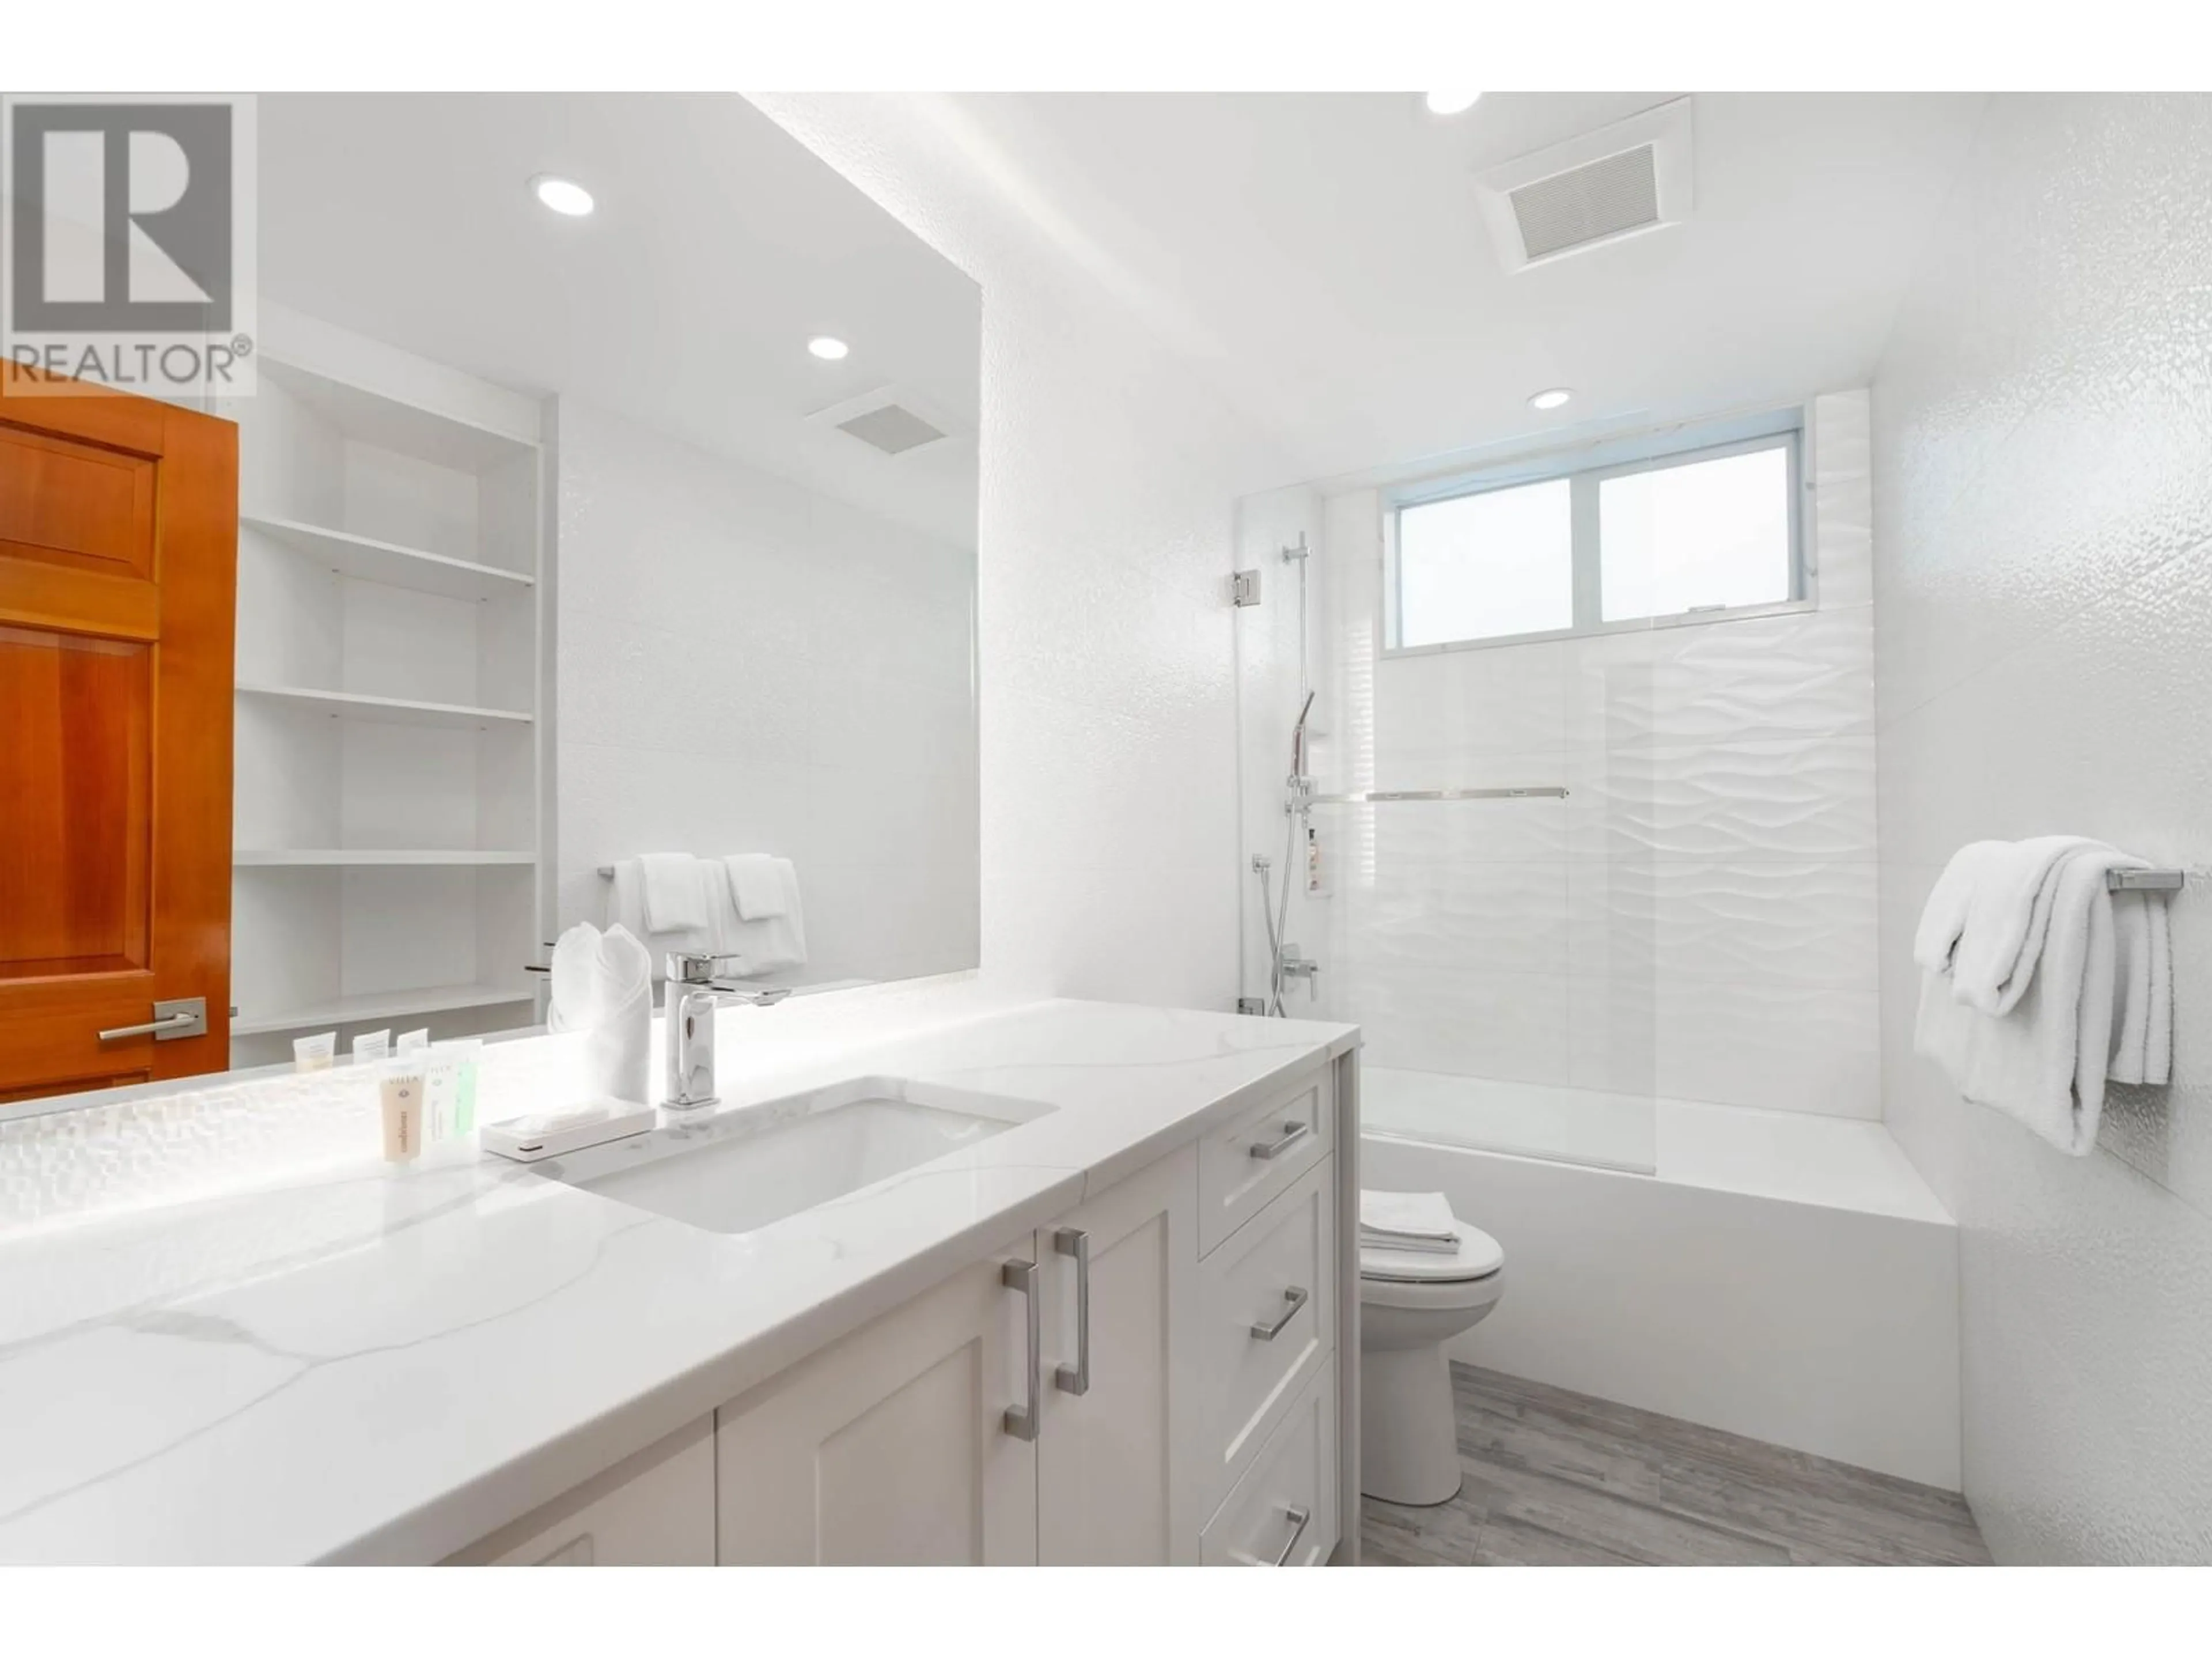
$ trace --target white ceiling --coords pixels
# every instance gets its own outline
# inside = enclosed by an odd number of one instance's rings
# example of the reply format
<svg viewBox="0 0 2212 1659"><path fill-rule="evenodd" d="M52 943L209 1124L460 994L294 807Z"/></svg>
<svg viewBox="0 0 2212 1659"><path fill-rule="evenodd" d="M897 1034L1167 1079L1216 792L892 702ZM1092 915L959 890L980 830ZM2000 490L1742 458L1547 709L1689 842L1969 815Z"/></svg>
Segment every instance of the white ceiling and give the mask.
<svg viewBox="0 0 2212 1659"><path fill-rule="evenodd" d="M1490 246L1472 188L1478 172L1680 95L1657 93L1492 93L1458 118L1431 116L1417 94L971 94L953 100L986 170L1014 198L1050 203L1038 226L1204 366L1234 405L1274 435L1310 478L1356 474L1472 450L1527 445L1532 434L1643 425L1795 399L1868 380L1915 259L1972 139L1983 94L1697 94L1695 103L1695 210L1689 222L1509 276ZM1525 399L1560 384L1578 394L1564 411L1535 415Z"/></svg>
<svg viewBox="0 0 2212 1659"><path fill-rule="evenodd" d="M748 460L965 547L975 544L979 296L973 283L749 104L732 94L266 94L259 104L259 276L263 293L284 304L506 385L580 397L715 453ZM890 383L952 425L952 440L890 458L806 416ZM592 216L565 220L541 207L526 185L542 171L576 179L597 195ZM809 356L806 339L824 332L848 341L852 356L835 364Z"/></svg>

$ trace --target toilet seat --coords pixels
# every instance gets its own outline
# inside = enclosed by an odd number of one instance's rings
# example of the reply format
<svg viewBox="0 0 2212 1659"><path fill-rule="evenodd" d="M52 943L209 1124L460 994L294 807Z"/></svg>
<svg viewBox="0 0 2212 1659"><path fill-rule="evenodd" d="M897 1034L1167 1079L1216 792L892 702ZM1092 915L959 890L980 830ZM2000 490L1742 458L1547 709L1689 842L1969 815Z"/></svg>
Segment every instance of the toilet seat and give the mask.
<svg viewBox="0 0 2212 1659"><path fill-rule="evenodd" d="M1425 1285L1462 1283L1487 1278L1501 1270L1504 1258L1502 1248L1490 1235L1466 1222L1454 1220L1458 1249L1452 1254L1415 1252L1363 1246L1359 1255L1360 1275L1364 1282Z"/></svg>

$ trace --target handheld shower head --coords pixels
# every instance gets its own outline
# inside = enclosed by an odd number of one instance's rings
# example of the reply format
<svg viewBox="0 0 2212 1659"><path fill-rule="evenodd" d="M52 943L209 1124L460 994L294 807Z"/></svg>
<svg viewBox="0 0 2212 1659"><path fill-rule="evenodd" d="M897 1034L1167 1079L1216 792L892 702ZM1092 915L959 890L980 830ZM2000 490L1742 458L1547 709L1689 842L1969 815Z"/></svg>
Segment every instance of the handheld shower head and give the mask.
<svg viewBox="0 0 2212 1659"><path fill-rule="evenodd" d="M1309 690L1294 727L1292 744L1291 777L1303 779L1306 775L1306 729L1308 718L1316 693Z"/></svg>

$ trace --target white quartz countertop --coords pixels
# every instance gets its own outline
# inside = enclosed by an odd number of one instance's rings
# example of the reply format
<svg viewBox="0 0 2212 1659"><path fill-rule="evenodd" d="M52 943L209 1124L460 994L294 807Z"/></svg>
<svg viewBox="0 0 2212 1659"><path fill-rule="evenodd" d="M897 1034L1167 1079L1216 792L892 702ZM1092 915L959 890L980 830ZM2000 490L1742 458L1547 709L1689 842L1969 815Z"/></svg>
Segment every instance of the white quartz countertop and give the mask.
<svg viewBox="0 0 2212 1659"><path fill-rule="evenodd" d="M0 1240L0 1562L434 1561L647 1445L1254 1103L1289 1074L1355 1046L1356 1028L1073 1001L997 1003L969 987L933 997L830 996L725 1013L719 1036L723 1112L856 1076L884 1075L1016 1097L1054 1109L933 1164L746 1235L705 1232L487 1157L390 1170L371 1156L192 1201L85 1218Z"/></svg>

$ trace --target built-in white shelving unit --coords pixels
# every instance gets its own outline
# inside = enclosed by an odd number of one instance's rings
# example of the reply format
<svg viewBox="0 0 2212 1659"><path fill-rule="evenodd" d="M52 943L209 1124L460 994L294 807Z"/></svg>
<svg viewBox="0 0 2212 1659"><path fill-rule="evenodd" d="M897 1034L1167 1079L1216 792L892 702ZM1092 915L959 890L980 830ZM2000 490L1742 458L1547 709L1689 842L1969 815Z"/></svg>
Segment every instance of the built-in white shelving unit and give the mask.
<svg viewBox="0 0 2212 1659"><path fill-rule="evenodd" d="M241 429L233 940L233 1063L253 1066L285 1057L292 1034L337 1028L343 1037L398 1018L429 1024L440 1036L528 1024L538 1018L538 985L524 966L540 958L550 896L547 854L544 584L550 468L539 400L264 301L257 392L224 408Z"/></svg>

